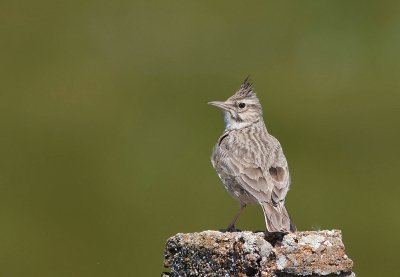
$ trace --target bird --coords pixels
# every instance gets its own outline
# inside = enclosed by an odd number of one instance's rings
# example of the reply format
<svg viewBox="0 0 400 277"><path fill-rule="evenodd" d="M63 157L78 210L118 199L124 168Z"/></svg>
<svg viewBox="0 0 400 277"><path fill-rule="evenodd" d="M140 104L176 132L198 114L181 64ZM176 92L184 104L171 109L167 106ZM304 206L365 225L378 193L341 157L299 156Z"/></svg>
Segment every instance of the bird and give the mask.
<svg viewBox="0 0 400 277"><path fill-rule="evenodd" d="M291 180L287 161L279 141L268 132L263 119L263 112L261 104L254 91L248 76L240 86L236 93L224 101L213 101L208 104L222 109L225 123L225 129L212 151L211 162L225 188L232 197L240 203L240 208L226 230L234 230L234 225L240 214L247 204L260 204L264 214L267 231L287 233L298 231L284 204L285 198L289 188Z"/></svg>

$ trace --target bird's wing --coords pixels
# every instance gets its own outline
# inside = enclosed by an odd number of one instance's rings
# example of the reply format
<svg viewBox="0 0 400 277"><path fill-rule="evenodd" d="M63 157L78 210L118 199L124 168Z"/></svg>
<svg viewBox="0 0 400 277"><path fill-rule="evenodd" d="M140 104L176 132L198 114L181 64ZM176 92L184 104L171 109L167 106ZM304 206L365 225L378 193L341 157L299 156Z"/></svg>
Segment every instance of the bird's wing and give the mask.
<svg viewBox="0 0 400 277"><path fill-rule="evenodd" d="M290 181L290 177L287 160L283 153L281 146L275 138L276 142L270 157L272 162L268 167L268 174L273 184L272 195L271 194L272 201L276 203L284 200L287 193L289 189Z"/></svg>
<svg viewBox="0 0 400 277"><path fill-rule="evenodd" d="M284 200L290 184L290 180L287 162L279 143L275 138L271 137L271 141L273 142L264 147L251 147L249 143L237 144L234 150L229 152L229 154L226 159L227 164L244 188L256 198L259 202L267 202L274 206L279 202Z"/></svg>

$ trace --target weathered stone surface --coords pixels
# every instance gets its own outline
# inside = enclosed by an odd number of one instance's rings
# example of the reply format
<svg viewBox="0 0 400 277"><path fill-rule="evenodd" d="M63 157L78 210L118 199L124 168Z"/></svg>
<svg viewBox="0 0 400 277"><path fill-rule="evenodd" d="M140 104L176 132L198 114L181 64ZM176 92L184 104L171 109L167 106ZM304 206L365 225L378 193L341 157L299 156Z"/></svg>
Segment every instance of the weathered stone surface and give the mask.
<svg viewBox="0 0 400 277"><path fill-rule="evenodd" d="M165 250L164 261L164 266L171 269L170 276L274 276L278 277L301 276L356 276L351 271L353 263L344 252L344 246L341 239L341 233L338 229L330 231L316 231L298 232L284 235L279 233L275 234L259 232L255 233L247 231L241 232L231 232L205 231L200 233L178 234L168 239ZM165 277L169 273L163 273Z"/></svg>

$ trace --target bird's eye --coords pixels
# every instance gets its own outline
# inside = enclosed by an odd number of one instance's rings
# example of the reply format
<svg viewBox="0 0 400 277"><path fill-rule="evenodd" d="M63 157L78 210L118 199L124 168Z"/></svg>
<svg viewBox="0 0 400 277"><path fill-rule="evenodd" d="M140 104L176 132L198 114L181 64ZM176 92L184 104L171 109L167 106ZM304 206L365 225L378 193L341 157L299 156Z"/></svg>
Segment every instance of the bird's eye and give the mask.
<svg viewBox="0 0 400 277"><path fill-rule="evenodd" d="M238 107L239 105L239 108L243 109L246 105L246 104L242 102L240 103L239 103Z"/></svg>

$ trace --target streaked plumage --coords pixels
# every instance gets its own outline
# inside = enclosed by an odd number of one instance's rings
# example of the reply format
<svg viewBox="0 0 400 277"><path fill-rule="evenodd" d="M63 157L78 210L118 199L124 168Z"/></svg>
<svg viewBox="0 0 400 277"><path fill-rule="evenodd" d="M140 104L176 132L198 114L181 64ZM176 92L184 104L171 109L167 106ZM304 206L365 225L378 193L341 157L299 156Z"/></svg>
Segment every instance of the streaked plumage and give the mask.
<svg viewBox="0 0 400 277"><path fill-rule="evenodd" d="M284 199L289 189L290 179L288 165L280 144L278 140L268 133L263 120L261 105L247 77L236 93L224 102L210 102L209 104L222 108L226 125L226 129L219 139L217 144L214 148L211 158L212 163L226 189L234 199L240 202L241 208L228 228L233 228L234 224L242 209L248 204L260 204L263 209L267 228L269 232L295 232L296 228L284 205Z"/></svg>

